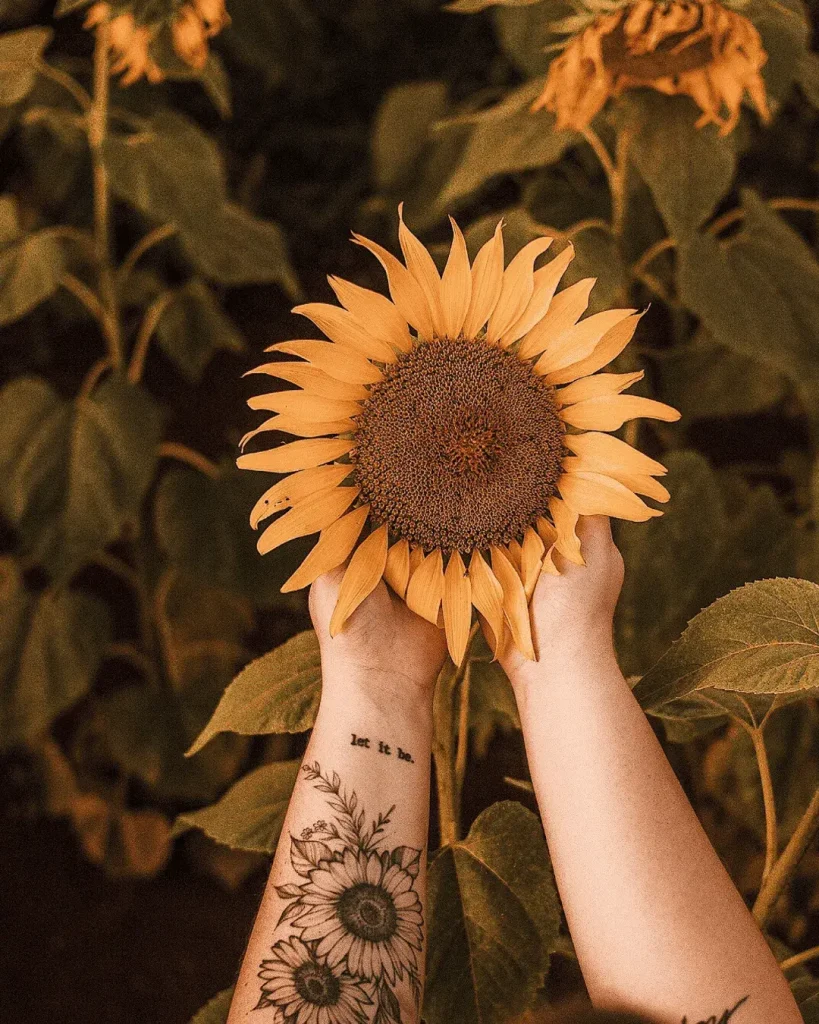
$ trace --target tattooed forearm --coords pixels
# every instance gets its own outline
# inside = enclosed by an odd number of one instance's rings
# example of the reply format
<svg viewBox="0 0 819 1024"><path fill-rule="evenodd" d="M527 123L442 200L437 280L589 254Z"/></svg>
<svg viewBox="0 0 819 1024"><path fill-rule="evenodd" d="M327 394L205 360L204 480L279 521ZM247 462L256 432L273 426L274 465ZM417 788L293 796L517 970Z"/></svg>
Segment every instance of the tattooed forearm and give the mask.
<svg viewBox="0 0 819 1024"><path fill-rule="evenodd" d="M697 1024L728 1024L738 1009L749 999L749 994L741 999L731 1008L724 1011L722 1015L718 1018L714 1015L704 1020L697 1022ZM683 1017L681 1024L688 1024L688 1017Z"/></svg>
<svg viewBox="0 0 819 1024"><path fill-rule="evenodd" d="M351 745L368 749L373 749L384 755L391 756L395 755L398 759L414 763L414 759L409 752L405 751L399 746L395 750L388 744L381 740L378 740L377 747L370 748L370 737L361 737L354 733L351 733Z"/></svg>
<svg viewBox="0 0 819 1024"><path fill-rule="evenodd" d="M299 840L291 835L290 862L302 882L277 886L278 895L287 901L276 928L286 926L289 934L272 945L273 956L260 964L261 996L255 1009L276 1008L284 1024L400 1024L402 995L406 995L418 1013L421 998L420 957L423 946L423 908L415 887L422 851L408 846L388 847L385 834L394 807L368 821L355 793L344 789L337 773L324 774L318 763L303 765L301 770L318 791L327 794L327 805L333 813L304 829Z"/></svg>

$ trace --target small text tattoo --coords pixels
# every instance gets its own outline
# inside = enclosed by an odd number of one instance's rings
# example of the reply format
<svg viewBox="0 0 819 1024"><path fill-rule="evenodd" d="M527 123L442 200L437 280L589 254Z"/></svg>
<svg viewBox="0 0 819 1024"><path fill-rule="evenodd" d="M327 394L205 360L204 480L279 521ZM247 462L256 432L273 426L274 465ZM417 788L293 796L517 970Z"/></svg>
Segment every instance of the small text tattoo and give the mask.
<svg viewBox="0 0 819 1024"><path fill-rule="evenodd" d="M290 835L290 859L295 881L275 887L285 905L278 922L270 957L260 963L261 994L255 1009L271 1008L276 1024L298 1024L320 1021L324 1024L402 1024L402 1007L420 1013L424 912L416 887L423 850L402 845L390 846L386 835L394 807L368 820L356 793L344 787L338 773L324 772L318 763L302 765L306 778L324 795L330 813L301 830L300 838ZM353 745L369 748L369 739L353 735Z"/></svg>
<svg viewBox="0 0 819 1024"><path fill-rule="evenodd" d="M397 746L395 750L388 744L383 741L379 740L376 751L389 757L395 755L400 760L406 761L410 763L415 763L414 759L410 753ZM369 737L362 737L352 732L351 737L351 745L371 750Z"/></svg>
<svg viewBox="0 0 819 1024"><path fill-rule="evenodd" d="M741 999L731 1008L724 1011L720 1017L713 1015L706 1019L695 1023L698 1024L728 1024L738 1009L749 999L749 994ZM688 1024L688 1017L683 1017L681 1024ZM691 1024L695 1024L692 1020Z"/></svg>

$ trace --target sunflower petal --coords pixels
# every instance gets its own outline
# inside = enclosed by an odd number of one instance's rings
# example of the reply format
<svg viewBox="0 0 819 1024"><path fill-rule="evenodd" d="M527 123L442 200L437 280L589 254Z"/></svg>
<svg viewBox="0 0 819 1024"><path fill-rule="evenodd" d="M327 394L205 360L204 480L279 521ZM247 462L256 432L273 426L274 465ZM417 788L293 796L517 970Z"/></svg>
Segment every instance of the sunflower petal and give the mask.
<svg viewBox="0 0 819 1024"><path fill-rule="evenodd" d="M394 255L378 244L353 232L353 238L356 243L366 248L376 256L387 274L389 289L393 301L402 316L423 338L431 339L434 333L433 319L423 290L413 275Z"/></svg>
<svg viewBox="0 0 819 1024"><path fill-rule="evenodd" d="M534 264L536 259L552 245L553 238L541 237L530 242L518 252L504 272L501 291L498 301L489 319L486 338L491 343L499 342L503 344L503 339L510 330L526 310L534 291Z"/></svg>
<svg viewBox="0 0 819 1024"><path fill-rule="evenodd" d="M442 553L438 547L429 554L411 575L406 594L406 603L411 610L433 624L437 624L438 613L443 595L444 577L443 572Z"/></svg>
<svg viewBox="0 0 819 1024"><path fill-rule="evenodd" d="M384 295L335 276L328 276L328 280L341 304L348 310L359 323L366 325L369 332L392 349L402 352L409 352L413 346L406 321L392 301ZM389 362L395 361L394 353L391 358L382 360Z"/></svg>
<svg viewBox="0 0 819 1024"><path fill-rule="evenodd" d="M341 583L338 599L329 624L330 637L334 637L340 632L348 618L375 588L381 580L386 562L388 539L387 527L384 523L368 536L354 551Z"/></svg>
<svg viewBox="0 0 819 1024"><path fill-rule="evenodd" d="M561 411L561 417L564 422L581 429L607 431L619 429L626 420L640 417L653 418L672 423L680 418L679 411L665 404L651 399L630 395L615 395L591 399L571 406Z"/></svg>
<svg viewBox="0 0 819 1024"><path fill-rule="evenodd" d="M520 576L503 550L496 546L492 546L491 551L492 570L502 587L504 615L509 626L513 641L518 650L529 660L536 660L532 642L528 608L528 603Z"/></svg>
<svg viewBox="0 0 819 1024"><path fill-rule="evenodd" d="M660 510L652 509L623 484L604 475L595 473L570 473L561 477L558 483L558 487L563 498L568 507L580 515L606 515L637 522L641 522L663 514Z"/></svg>
<svg viewBox="0 0 819 1024"><path fill-rule="evenodd" d="M539 516L536 521L536 525L537 531L547 550L556 542L558 534L555 526L551 523L543 516Z"/></svg>
<svg viewBox="0 0 819 1024"><path fill-rule="evenodd" d="M644 370L621 374L598 374L580 379L557 391L556 396L557 401L560 406L565 406L589 399L614 394L618 394L625 390L644 377Z"/></svg>
<svg viewBox="0 0 819 1024"><path fill-rule="evenodd" d="M318 368L303 363L287 362L275 362L262 365L249 371L245 375L262 373L285 380L302 388L309 393L321 397L352 401L365 401L369 396L369 390L362 385L347 383L333 378Z"/></svg>
<svg viewBox="0 0 819 1024"><path fill-rule="evenodd" d="M502 345L508 345L524 336L546 315L552 302L557 286L565 271L575 254L574 246L570 243L555 258L534 273L534 288L532 296L526 308L521 316L504 335L501 340Z"/></svg>
<svg viewBox="0 0 819 1024"><path fill-rule="evenodd" d="M356 426L352 419L347 419L319 422L302 421L295 417L283 414L278 414L263 422L260 426L249 432L242 437L239 446L242 450L252 438L263 432L274 430L291 434L301 437L317 437L355 432Z"/></svg>
<svg viewBox="0 0 819 1024"><path fill-rule="evenodd" d="M589 432L580 434L565 434L564 445L577 455L582 457L592 467L593 471L606 473L611 469L644 475L665 475L668 471L663 465L630 446L625 441L606 433Z"/></svg>
<svg viewBox="0 0 819 1024"><path fill-rule="evenodd" d="M495 639L490 645L495 656L503 637L504 620L503 611L503 589L481 554L478 550L473 550L469 567L469 574L471 586L471 600L476 609L483 617Z"/></svg>
<svg viewBox="0 0 819 1024"><path fill-rule="evenodd" d="M470 304L472 289L472 279L465 239L455 220L449 217L453 233L453 240L442 278L441 295L445 325L445 337L456 338L460 335Z"/></svg>
<svg viewBox="0 0 819 1024"><path fill-rule="evenodd" d="M565 473L598 473L616 480L636 493L650 497L661 502L667 502L670 497L668 490L651 476L647 475L620 470L610 467L600 468L598 464L586 461L583 457L571 456L563 459L563 469Z"/></svg>
<svg viewBox="0 0 819 1024"><path fill-rule="evenodd" d="M410 577L413 575L417 568L421 565L425 558L425 552L421 546L410 547L409 565L410 573Z"/></svg>
<svg viewBox="0 0 819 1024"><path fill-rule="evenodd" d="M349 347L368 358L386 362L394 361L394 353L385 343L369 333L354 316L346 310L327 303L309 303L295 307L291 312L308 317L328 338L337 343Z"/></svg>
<svg viewBox="0 0 819 1024"><path fill-rule="evenodd" d="M559 339L549 345L534 367L534 372L541 375L553 373L589 355L609 330L623 320L632 315L635 311L630 309L613 309L600 312L585 319L563 333Z"/></svg>
<svg viewBox="0 0 819 1024"><path fill-rule="evenodd" d="M250 525L255 530L261 522L276 512L281 511L320 491L340 485L352 471L353 466L342 464L315 467L291 474L270 487L259 499L250 513Z"/></svg>
<svg viewBox="0 0 819 1024"><path fill-rule="evenodd" d="M471 586L461 557L457 550L451 554L444 577L443 608L444 623L447 643L450 655L455 665L460 665L464 656L470 633L472 601L471 596Z"/></svg>
<svg viewBox="0 0 819 1024"><path fill-rule="evenodd" d="M507 554L515 569L520 573L521 567L521 559L522 553L521 546L517 541L513 539L506 545L505 552Z"/></svg>
<svg viewBox="0 0 819 1024"><path fill-rule="evenodd" d="M348 347L317 340L291 340L277 343L265 349L266 352L279 351L298 356L309 361L311 365L321 370L336 380L359 385L377 383L383 379L383 374L380 369L367 359Z"/></svg>
<svg viewBox="0 0 819 1024"><path fill-rule="evenodd" d="M544 541L532 527L528 527L525 532L521 555L521 578L527 601L531 600L541 570L545 549Z"/></svg>
<svg viewBox="0 0 819 1024"><path fill-rule="evenodd" d="M578 321L588 306L591 291L597 279L589 278L580 281L564 289L554 297L546 315L523 339L518 350L518 356L524 360L537 356L558 339Z"/></svg>
<svg viewBox="0 0 819 1024"><path fill-rule="evenodd" d="M276 449L242 455L237 460L237 466L241 469L247 469L268 472L283 473L315 467L333 461L351 450L356 445L353 440L322 438L296 441L285 444Z"/></svg>
<svg viewBox="0 0 819 1024"><path fill-rule="evenodd" d="M298 568L281 587L281 592L286 593L301 589L313 583L318 577L340 565L349 555L353 549L369 514L369 506L364 505L351 511L322 530L318 541Z"/></svg>
<svg viewBox="0 0 819 1024"><path fill-rule="evenodd" d="M631 340L638 324L645 311L636 313L614 326L600 341L589 356L548 375L545 380L552 385L565 384L594 373L608 364L622 352Z"/></svg>
<svg viewBox="0 0 819 1024"><path fill-rule="evenodd" d="M409 546L406 539L401 539L389 548L384 574L385 580L400 598L404 599L410 575L410 563Z"/></svg>
<svg viewBox="0 0 819 1024"><path fill-rule="evenodd" d="M263 555L291 540L318 532L331 524L346 512L360 492L359 487L331 487L322 491L312 494L298 502L289 510L267 527L257 541L257 550Z"/></svg>
<svg viewBox="0 0 819 1024"><path fill-rule="evenodd" d="M309 422L323 422L331 420L351 418L361 413L362 406L357 402L320 398L300 390L287 390L251 397L247 404L252 409L276 412Z"/></svg>
<svg viewBox="0 0 819 1024"><path fill-rule="evenodd" d="M445 336L446 326L441 296L441 279L434 261L426 248L406 225L403 218L403 202L398 206L399 218L399 241L407 268L420 286L426 300L432 320L433 330L437 337Z"/></svg>
<svg viewBox="0 0 819 1024"><path fill-rule="evenodd" d="M581 550L581 544L576 532L578 513L573 510L563 501L556 497L549 499L549 507L557 534L555 545L556 550L565 558L574 564L586 565Z"/></svg>
<svg viewBox="0 0 819 1024"><path fill-rule="evenodd" d="M492 238L481 247L472 266L472 286L470 304L462 330L465 337L474 338L487 322L496 307L502 288L504 268L504 251L501 220L497 226Z"/></svg>

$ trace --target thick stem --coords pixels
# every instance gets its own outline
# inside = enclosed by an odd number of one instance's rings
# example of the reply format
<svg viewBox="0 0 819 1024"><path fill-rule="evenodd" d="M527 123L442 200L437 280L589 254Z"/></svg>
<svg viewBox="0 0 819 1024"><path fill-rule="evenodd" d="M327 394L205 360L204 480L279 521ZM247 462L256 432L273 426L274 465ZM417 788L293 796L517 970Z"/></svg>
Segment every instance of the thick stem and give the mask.
<svg viewBox="0 0 819 1024"><path fill-rule="evenodd" d="M760 776L765 814L766 830L766 854L762 877L763 886L776 861L778 840L777 835L777 819L774 793L769 761L763 733L760 728L750 728L749 734L753 743Z"/></svg>
<svg viewBox="0 0 819 1024"><path fill-rule="evenodd" d="M457 843L458 835L457 809L453 767L453 697L457 683L457 669L448 659L436 680L433 702L434 732L432 744L436 778L440 839L442 846Z"/></svg>
<svg viewBox="0 0 819 1024"><path fill-rule="evenodd" d="M623 130L617 136L615 170L611 180L612 202L612 233L618 240L622 237L625 220L628 156L631 140L630 132Z"/></svg>
<svg viewBox="0 0 819 1024"><path fill-rule="evenodd" d="M465 778L468 750L470 696L471 682L471 663L468 659L468 651L465 657L466 666L461 683L459 695L459 707L458 734L455 761L455 788L458 808L460 809L464 778Z"/></svg>
<svg viewBox="0 0 819 1024"><path fill-rule="evenodd" d="M784 972L791 968L798 966L811 960L819 957L819 946L815 946L792 956L780 962L780 969Z"/></svg>
<svg viewBox="0 0 819 1024"><path fill-rule="evenodd" d="M765 925L777 901L789 882L799 862L819 829L819 790L818 788L786 847L772 868L759 893L753 908L754 917L761 928Z"/></svg>
<svg viewBox="0 0 819 1024"><path fill-rule="evenodd" d="M104 158L104 144L107 130L109 101L109 38L110 28L107 20L103 20L95 29L94 77L94 89L93 102L87 117L89 147L91 156L93 181L94 225L95 254L98 271L101 302L105 317L104 326L111 364L117 369L121 367L123 359L114 277L111 264L110 241L110 193L107 167Z"/></svg>

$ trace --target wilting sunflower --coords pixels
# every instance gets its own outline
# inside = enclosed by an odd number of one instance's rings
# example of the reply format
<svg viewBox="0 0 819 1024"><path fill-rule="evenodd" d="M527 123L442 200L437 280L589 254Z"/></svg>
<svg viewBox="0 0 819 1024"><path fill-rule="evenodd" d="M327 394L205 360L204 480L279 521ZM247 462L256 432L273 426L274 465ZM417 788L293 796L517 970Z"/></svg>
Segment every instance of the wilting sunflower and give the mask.
<svg viewBox="0 0 819 1024"><path fill-rule="evenodd" d="M350 1024L355 1021L363 1022L370 1018L365 1007L372 1006L373 1000L361 981L352 977L345 971L330 967L314 953L313 949L298 938L292 937L276 943L272 948L273 958L262 962L258 975L262 980L262 993L256 1008L276 1007L280 1009L287 1024Z"/></svg>
<svg viewBox="0 0 819 1024"><path fill-rule="evenodd" d="M712 123L719 125L722 136L731 132L738 122L742 98L746 91L764 122L770 119L765 87L760 71L768 59L757 30L749 20L726 3L709 0L640 0L636 3L606 5L605 13L588 12L570 20L573 32L562 54L552 62L543 92L533 106L534 111L545 107L556 114L558 128L584 129L609 99L632 87L648 87L669 95L681 94L691 97L702 111L696 127Z"/></svg>
<svg viewBox="0 0 819 1024"><path fill-rule="evenodd" d="M108 23L109 45L113 57L112 74L121 74L120 84L127 86L144 77L151 83L158 83L165 77L152 51L160 32L169 32L173 49L178 57L195 70L203 70L208 58L208 39L217 34L230 22L223 0L167 0L165 14L160 16L161 4L134 1L128 10L120 10L124 5L120 3L95 2L86 15L84 25L86 29L98 29L104 23Z"/></svg>
<svg viewBox="0 0 819 1024"><path fill-rule="evenodd" d="M399 236L406 266L378 244L354 234L355 241L371 251L385 268L392 299L333 276L329 281L344 308L316 302L296 307L332 340L285 340L268 349L306 360L270 363L255 369L302 387L249 399L250 407L276 413L243 439L243 444L260 431L281 430L303 438L274 449L240 456L240 468L290 474L262 495L250 515L252 527L286 509L261 535L257 548L263 554L292 539L321 531L318 542L282 590L298 590L350 557L329 628L333 636L383 577L415 613L444 627L454 662L462 660L475 606L496 652L507 622L514 643L528 658L534 658L527 604L541 570L554 573L553 551L583 565L576 526L579 515L605 514L639 522L661 514L636 495L667 501L669 492L653 477L666 473L662 465L608 434L633 417L678 420L677 410L651 399L621 394L644 373L595 374L626 347L642 314L631 309L607 310L582 319L594 281L588 278L554 294L574 251L570 245L537 272L533 265L553 240L541 237L526 245L505 268L501 223L470 266L463 234L452 220L454 239L442 277L426 249L400 219Z"/></svg>

